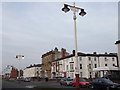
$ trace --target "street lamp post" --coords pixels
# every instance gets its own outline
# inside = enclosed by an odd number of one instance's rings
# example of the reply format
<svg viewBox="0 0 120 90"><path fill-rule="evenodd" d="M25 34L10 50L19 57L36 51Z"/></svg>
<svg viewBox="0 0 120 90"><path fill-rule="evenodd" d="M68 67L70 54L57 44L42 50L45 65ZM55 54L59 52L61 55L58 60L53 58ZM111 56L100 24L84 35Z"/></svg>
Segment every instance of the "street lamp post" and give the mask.
<svg viewBox="0 0 120 90"><path fill-rule="evenodd" d="M75 7L75 3L74 1L74 6L68 5L69 4L64 4L64 8L62 8L62 11L66 12L65 13L71 10L72 12L73 10L73 14L74 26L74 32L75 46L75 60L76 58L75 62L76 61L75 65L76 63L75 67L76 65L75 69L76 83L76 88L80 89L78 88L80 88L79 83L79 74L78 61L78 53L77 40L77 36L76 25L76 21L77 17L76 16L76 11L77 13L80 9L82 11L78 14L82 16L83 16L87 13L84 11L84 9L77 7ZM71 9L68 8L69 6L70 8Z"/></svg>
<svg viewBox="0 0 120 90"><path fill-rule="evenodd" d="M21 77L20 73L21 65L21 60L24 59L25 56L23 55L16 55L16 57L19 61L19 72L18 77L20 78Z"/></svg>

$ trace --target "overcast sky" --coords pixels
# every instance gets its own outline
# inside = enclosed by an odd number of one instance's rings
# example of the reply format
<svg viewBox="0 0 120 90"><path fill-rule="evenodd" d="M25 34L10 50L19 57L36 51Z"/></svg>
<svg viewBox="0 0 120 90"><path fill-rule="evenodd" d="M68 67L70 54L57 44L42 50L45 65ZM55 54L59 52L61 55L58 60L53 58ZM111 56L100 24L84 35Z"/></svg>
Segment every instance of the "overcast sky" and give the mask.
<svg viewBox="0 0 120 90"><path fill-rule="evenodd" d="M18 68L19 68L19 61L14 57L17 55L21 54L25 56L25 60L22 60L22 68L26 68L25 67L30 65L31 64L37 64L41 63L41 55L55 48L56 47L60 50L61 48L65 48L70 54L74 48L74 30L73 13L72 11L65 13L61 10L63 7L64 3L66 3L72 5L74 4L71 2L33 2L17 2L19 3L12 2L8 2L6 3L2 3L2 41L2 62L3 68L7 66L8 65L12 65ZM116 2L78 2L77 1L76 6L83 8L84 8L87 13L84 17L79 16L77 12L77 33L78 47L78 51L86 53L94 53L92 52L103 53L107 52L110 53L115 53L117 52L117 48L114 43L118 40L118 3Z"/></svg>

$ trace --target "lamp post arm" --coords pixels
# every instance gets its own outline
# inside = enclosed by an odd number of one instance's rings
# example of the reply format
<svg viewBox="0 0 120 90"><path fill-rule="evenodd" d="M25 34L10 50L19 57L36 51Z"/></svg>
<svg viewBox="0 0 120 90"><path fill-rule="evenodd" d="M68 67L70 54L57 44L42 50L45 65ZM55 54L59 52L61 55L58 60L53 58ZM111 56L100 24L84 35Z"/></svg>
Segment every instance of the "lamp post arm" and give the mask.
<svg viewBox="0 0 120 90"><path fill-rule="evenodd" d="M83 8L76 7L74 4L74 6L66 4L63 5L66 5L72 8L79 9L81 10Z"/></svg>

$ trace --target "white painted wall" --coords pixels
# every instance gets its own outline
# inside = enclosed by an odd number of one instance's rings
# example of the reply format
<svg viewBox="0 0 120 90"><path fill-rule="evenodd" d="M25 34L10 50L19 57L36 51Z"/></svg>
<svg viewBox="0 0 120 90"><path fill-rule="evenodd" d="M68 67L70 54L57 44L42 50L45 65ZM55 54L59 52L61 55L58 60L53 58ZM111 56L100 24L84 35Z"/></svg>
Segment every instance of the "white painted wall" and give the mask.
<svg viewBox="0 0 120 90"><path fill-rule="evenodd" d="M32 68L27 68L23 70L23 77L35 77L39 76L40 78L41 74L41 67L30 67ZM37 72L37 70L39 74L38 75L36 74Z"/></svg>
<svg viewBox="0 0 120 90"><path fill-rule="evenodd" d="M119 69L120 67L120 43L116 46L118 46L118 55L119 65Z"/></svg>
<svg viewBox="0 0 120 90"><path fill-rule="evenodd" d="M107 67L112 67L114 63L117 67L117 58L115 57L106 56L107 60L106 62L105 60L105 56L101 56L98 58L99 57L94 56L78 56L78 62L79 60L78 65L79 63L78 67L79 65L79 71L80 77L82 72L82 77L85 78L90 78L90 71L92 75L92 78L96 77L95 76L95 72L93 72L93 68L95 68L95 63L97 66L98 67L105 67L105 64L107 64ZM75 78L75 59L76 61L75 57L69 57L71 58L67 58L59 61L59 63L61 63L62 64L60 68L60 71L66 72L66 77L68 77ZM71 73L70 66L70 62L74 62L73 65L74 63L74 71L72 72ZM90 63L92 68L90 70L88 66ZM82 64L82 69L80 69L80 64ZM52 71L50 72L53 72L53 66L51 67ZM89 61L89 57L92 59L90 60ZM114 61L111 59L114 58ZM94 58L96 57L96 61ZM67 70L67 66L68 64L68 68ZM82 58L82 60L79 59Z"/></svg>

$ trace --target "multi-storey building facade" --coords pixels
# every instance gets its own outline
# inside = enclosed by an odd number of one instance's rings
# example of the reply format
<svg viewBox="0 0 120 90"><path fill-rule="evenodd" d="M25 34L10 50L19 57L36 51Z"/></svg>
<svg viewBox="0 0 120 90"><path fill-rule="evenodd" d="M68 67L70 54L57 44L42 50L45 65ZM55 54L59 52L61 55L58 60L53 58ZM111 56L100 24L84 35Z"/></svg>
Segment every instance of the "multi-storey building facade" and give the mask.
<svg viewBox="0 0 120 90"><path fill-rule="evenodd" d="M51 75L51 61L56 59L64 57L70 54L65 51L67 50L62 48L61 51L57 51L59 50L56 48L55 49L48 52L42 55L42 73L44 77L49 77L50 79Z"/></svg>
<svg viewBox="0 0 120 90"><path fill-rule="evenodd" d="M28 77L32 77L30 78L35 77L42 77L42 72L41 74L42 70L42 66L41 68L42 64L36 64L38 65L33 64L35 65L29 65L31 66L27 67L23 70L23 76L24 78Z"/></svg>
<svg viewBox="0 0 120 90"><path fill-rule="evenodd" d="M95 52L92 54L78 53L78 63L79 73L80 77L87 78L94 78L98 76L102 76L101 77L105 74L109 72L106 72L109 70L107 69L112 70L118 70L117 65L118 67L118 64L117 55L112 53L98 54ZM76 60L75 62L76 58L75 60L75 54L70 54L72 55L66 56L67 57L57 59L52 61L51 74L53 75L51 76L52 78L57 77L66 77L75 78ZM99 69L102 69L100 70L104 69L103 72L99 72L98 74Z"/></svg>

